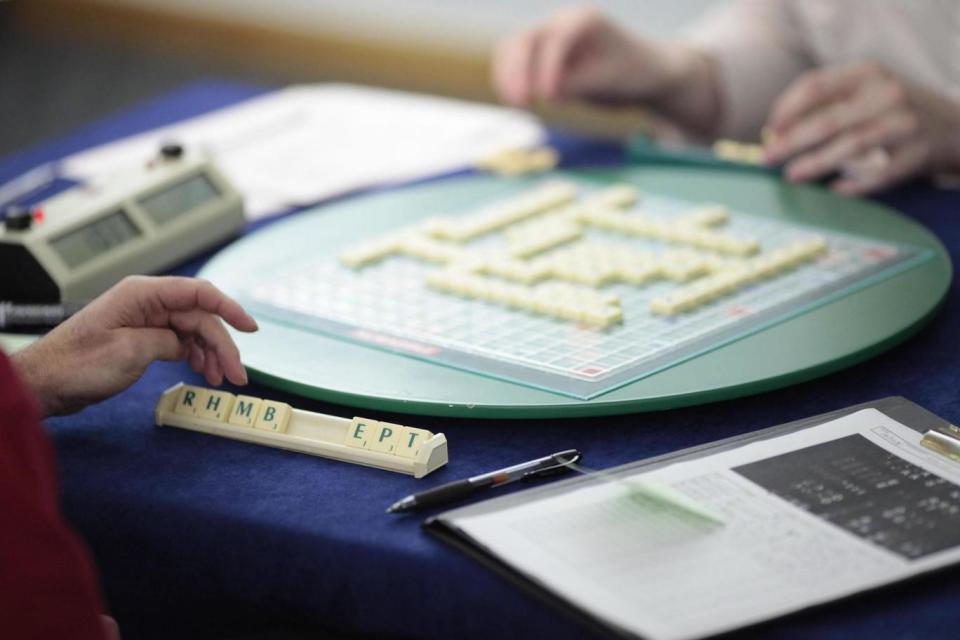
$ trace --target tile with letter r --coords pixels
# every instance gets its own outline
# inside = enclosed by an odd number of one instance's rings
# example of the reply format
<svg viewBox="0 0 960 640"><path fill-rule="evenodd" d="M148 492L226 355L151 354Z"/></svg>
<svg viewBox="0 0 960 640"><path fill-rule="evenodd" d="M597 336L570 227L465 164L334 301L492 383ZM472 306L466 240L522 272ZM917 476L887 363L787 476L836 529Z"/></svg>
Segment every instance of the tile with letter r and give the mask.
<svg viewBox="0 0 960 640"><path fill-rule="evenodd" d="M195 416L199 415L202 399L206 392L206 390L202 388L188 385L184 385L177 397L174 412L181 415Z"/></svg>

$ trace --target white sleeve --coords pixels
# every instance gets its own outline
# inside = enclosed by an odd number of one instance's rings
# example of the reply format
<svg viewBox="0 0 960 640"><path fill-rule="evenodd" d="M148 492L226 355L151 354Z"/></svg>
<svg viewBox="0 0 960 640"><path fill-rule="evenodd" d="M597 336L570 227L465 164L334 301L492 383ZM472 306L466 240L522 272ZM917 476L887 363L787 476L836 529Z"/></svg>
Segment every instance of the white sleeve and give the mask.
<svg viewBox="0 0 960 640"><path fill-rule="evenodd" d="M736 0L717 7L689 30L682 39L711 54L718 64L720 98L722 111L720 134L746 140L756 140L774 101L795 77L813 65L803 33L794 14L795 8L790 0Z"/></svg>

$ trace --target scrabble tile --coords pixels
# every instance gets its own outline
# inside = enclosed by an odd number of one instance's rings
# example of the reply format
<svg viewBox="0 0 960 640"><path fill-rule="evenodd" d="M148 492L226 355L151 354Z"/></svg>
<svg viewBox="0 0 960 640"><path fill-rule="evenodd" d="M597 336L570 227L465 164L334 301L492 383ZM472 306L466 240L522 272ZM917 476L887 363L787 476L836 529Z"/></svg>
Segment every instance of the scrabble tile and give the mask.
<svg viewBox="0 0 960 640"><path fill-rule="evenodd" d="M206 389L204 392L196 415L202 418L222 422L226 422L233 407L235 397L232 393Z"/></svg>
<svg viewBox="0 0 960 640"><path fill-rule="evenodd" d="M375 239L349 248L340 253L339 258L342 264L351 268L358 269L381 260L397 251L399 242L397 237L392 236L384 238Z"/></svg>
<svg viewBox="0 0 960 640"><path fill-rule="evenodd" d="M282 433L286 431L286 428L289 421L291 410L291 406L285 403L267 400L263 400L261 406L260 412L254 424L254 428Z"/></svg>
<svg viewBox="0 0 960 640"><path fill-rule="evenodd" d="M645 284L659 276L659 270L656 266L650 265L639 265L635 266L624 266L617 270L617 278L622 281L630 284L641 285Z"/></svg>
<svg viewBox="0 0 960 640"><path fill-rule="evenodd" d="M369 448L375 451L394 454L401 439L403 427L402 425L385 422L379 422L369 443Z"/></svg>
<svg viewBox="0 0 960 640"><path fill-rule="evenodd" d="M671 296L658 296L651 301L651 312L661 315L670 316L675 314L678 310L676 304Z"/></svg>
<svg viewBox="0 0 960 640"><path fill-rule="evenodd" d="M593 323L603 327L609 326L623 322L624 315L622 309L615 307L608 307L591 312L590 318Z"/></svg>
<svg viewBox="0 0 960 640"><path fill-rule="evenodd" d="M577 308L581 311L578 319L579 323L591 325L606 326L615 322L617 313L622 319L622 310L617 306L603 306L591 304L582 304Z"/></svg>
<svg viewBox="0 0 960 640"><path fill-rule="evenodd" d="M545 171L555 168L559 162L559 154L553 149L549 147L540 147L530 151L527 157L527 169L534 171Z"/></svg>
<svg viewBox="0 0 960 640"><path fill-rule="evenodd" d="M522 228L508 230L507 235L508 249L514 257L525 258L567 243L580 237L582 233L581 227L577 224L553 220L541 222L535 220Z"/></svg>
<svg viewBox="0 0 960 640"><path fill-rule="evenodd" d="M176 414L195 416L199 415L202 399L206 392L203 388L193 386L185 385L178 396L174 411Z"/></svg>
<svg viewBox="0 0 960 640"><path fill-rule="evenodd" d="M427 261L443 263L452 262L466 255L465 249L457 245L452 245L437 239L420 235L410 234L399 243L399 251L407 255Z"/></svg>
<svg viewBox="0 0 960 640"><path fill-rule="evenodd" d="M242 395L238 395L234 403L228 419L229 424L247 427L253 427L260 410L263 400L250 396Z"/></svg>
<svg viewBox="0 0 960 640"><path fill-rule="evenodd" d="M639 193L635 187L628 185L621 184L609 187L587 198L587 204L620 209L626 208L635 204L639 199Z"/></svg>
<svg viewBox="0 0 960 640"><path fill-rule="evenodd" d="M377 431L378 421L359 417L354 417L346 434L345 443L349 446L358 448L369 449L372 441Z"/></svg>
<svg viewBox="0 0 960 640"><path fill-rule="evenodd" d="M533 149L508 149L497 153L476 163L477 168L499 174L513 176L546 171L555 167L559 160L558 152L548 147L541 147Z"/></svg>
<svg viewBox="0 0 960 640"><path fill-rule="evenodd" d="M718 225L725 222L729 219L729 211L726 206L719 204L708 204L697 207L689 214L683 218L683 222L688 222L700 226L705 226L710 227Z"/></svg>
<svg viewBox="0 0 960 640"><path fill-rule="evenodd" d="M431 438L434 434L426 430L409 427L403 427L400 436L399 441L396 446L396 455L407 458L415 458L423 443Z"/></svg>
<svg viewBox="0 0 960 640"><path fill-rule="evenodd" d="M725 139L718 139L713 145L712 150L717 158L731 162L755 165L759 165L763 164L765 156L763 148L761 145L754 144Z"/></svg>

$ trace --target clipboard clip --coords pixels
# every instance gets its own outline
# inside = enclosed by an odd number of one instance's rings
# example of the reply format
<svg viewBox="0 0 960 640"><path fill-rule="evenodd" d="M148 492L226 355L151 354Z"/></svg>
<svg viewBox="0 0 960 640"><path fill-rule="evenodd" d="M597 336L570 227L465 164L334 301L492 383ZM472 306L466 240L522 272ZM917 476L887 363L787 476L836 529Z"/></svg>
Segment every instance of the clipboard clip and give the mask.
<svg viewBox="0 0 960 640"><path fill-rule="evenodd" d="M545 459L538 467L527 472L522 476L522 480L528 480L537 479L553 475L569 470L574 465L580 461L582 457L582 453L576 449L571 449L553 454Z"/></svg>
<svg viewBox="0 0 960 640"><path fill-rule="evenodd" d="M921 439L920 444L925 447L956 462L960 462L960 427L951 424L944 429L936 429L925 432Z"/></svg>

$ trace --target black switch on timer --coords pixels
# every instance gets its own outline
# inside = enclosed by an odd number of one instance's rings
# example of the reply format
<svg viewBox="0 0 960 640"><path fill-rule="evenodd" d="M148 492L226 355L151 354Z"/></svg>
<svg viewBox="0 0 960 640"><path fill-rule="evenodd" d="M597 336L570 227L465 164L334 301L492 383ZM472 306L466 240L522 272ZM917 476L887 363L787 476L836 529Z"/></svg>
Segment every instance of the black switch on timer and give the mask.
<svg viewBox="0 0 960 640"><path fill-rule="evenodd" d="M164 160L175 160L181 158L184 153L184 149L182 145L177 143L166 143L161 146L160 155Z"/></svg>
<svg viewBox="0 0 960 640"><path fill-rule="evenodd" d="M20 231L27 230L31 227L33 220L33 213L30 208L21 206L10 206L5 210L4 221L4 227L10 231Z"/></svg>

